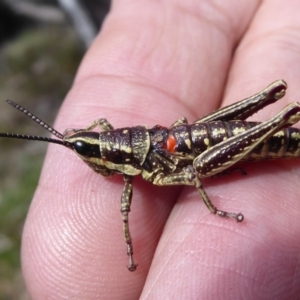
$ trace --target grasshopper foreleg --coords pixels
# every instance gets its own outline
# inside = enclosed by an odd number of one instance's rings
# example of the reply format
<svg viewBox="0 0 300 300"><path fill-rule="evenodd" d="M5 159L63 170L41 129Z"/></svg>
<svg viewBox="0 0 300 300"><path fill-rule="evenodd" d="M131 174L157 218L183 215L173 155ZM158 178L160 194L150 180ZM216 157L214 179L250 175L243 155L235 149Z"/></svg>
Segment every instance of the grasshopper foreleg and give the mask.
<svg viewBox="0 0 300 300"><path fill-rule="evenodd" d="M114 127L104 118L100 118L102 119L95 120L90 126L86 128L86 131L90 131L94 129L95 127L99 126L100 129L104 131L114 130Z"/></svg>
<svg viewBox="0 0 300 300"><path fill-rule="evenodd" d="M181 118L174 122L170 127L171 128L175 127L176 126L184 124L188 124L188 122L186 118L185 117L181 117Z"/></svg>
<svg viewBox="0 0 300 300"><path fill-rule="evenodd" d="M121 209L123 225L123 229L124 237L127 247L127 254L129 257L129 265L127 266L129 271L135 271L137 267L137 265L134 261L133 256L133 246L130 232L129 227L128 215L130 211L131 202L132 196L132 184L133 178L132 176L124 175L124 179L125 183L122 194L121 201Z"/></svg>

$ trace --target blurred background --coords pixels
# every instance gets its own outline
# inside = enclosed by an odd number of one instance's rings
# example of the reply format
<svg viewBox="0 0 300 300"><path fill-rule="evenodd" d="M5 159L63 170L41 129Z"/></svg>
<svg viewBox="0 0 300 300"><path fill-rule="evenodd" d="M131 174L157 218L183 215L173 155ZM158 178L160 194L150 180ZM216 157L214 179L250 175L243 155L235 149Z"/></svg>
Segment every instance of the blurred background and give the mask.
<svg viewBox="0 0 300 300"><path fill-rule="evenodd" d="M50 136L47 132L33 122L27 117L6 103L5 99L11 99L25 107L51 126L65 96L72 84L76 71L84 54L101 27L102 22L109 10L111 0L0 0L0 132L25 133L35 135ZM0 138L0 300L9 299L26 300L30 299L26 291L20 267L20 251L22 230L31 199L37 184L47 145L39 142Z"/></svg>

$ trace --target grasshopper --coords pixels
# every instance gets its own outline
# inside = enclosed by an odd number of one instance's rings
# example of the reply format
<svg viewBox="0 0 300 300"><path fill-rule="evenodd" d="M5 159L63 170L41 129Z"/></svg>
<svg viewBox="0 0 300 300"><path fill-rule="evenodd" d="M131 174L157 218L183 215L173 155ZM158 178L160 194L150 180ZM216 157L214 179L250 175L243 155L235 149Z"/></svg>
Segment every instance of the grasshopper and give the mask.
<svg viewBox="0 0 300 300"><path fill-rule="evenodd" d="M10 105L22 112L54 135L58 139L38 136L7 133L0 133L0 137L42 141L62 145L72 150L90 167L96 172L106 177L122 173L124 180L124 186L121 198L121 209L123 225L123 230L129 258L128 271L136 271L137 265L133 258L133 247L128 218L132 199L133 177L140 174L144 180L159 186L174 185L186 185L195 186L210 212L224 218L231 218L241 223L244 218L243 214L223 211L218 209L212 202L206 193L201 183L201 179L221 173L239 162L267 159L300 157L300 130L291 126L300 120L300 104L296 102L290 104L272 118L264 122L248 122L244 120L264 107L275 102L284 96L287 88L286 82L282 80L277 80L260 92L250 97L233 104L217 110L188 125L187 118L181 118L169 127L157 125L150 129L143 126L128 127L116 129L104 118L98 119L85 129L68 129L62 134L13 101L7 100ZM101 128L100 132L92 131L97 127Z"/></svg>

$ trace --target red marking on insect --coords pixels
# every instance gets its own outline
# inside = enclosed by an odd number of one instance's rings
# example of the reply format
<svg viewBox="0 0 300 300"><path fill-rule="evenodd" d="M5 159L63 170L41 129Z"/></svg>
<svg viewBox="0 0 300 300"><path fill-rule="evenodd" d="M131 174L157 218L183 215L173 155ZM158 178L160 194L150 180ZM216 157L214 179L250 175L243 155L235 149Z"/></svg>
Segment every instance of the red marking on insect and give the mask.
<svg viewBox="0 0 300 300"><path fill-rule="evenodd" d="M173 135L169 135L167 141L167 150L170 152L174 152L176 151L175 147L176 149L176 140L174 136Z"/></svg>

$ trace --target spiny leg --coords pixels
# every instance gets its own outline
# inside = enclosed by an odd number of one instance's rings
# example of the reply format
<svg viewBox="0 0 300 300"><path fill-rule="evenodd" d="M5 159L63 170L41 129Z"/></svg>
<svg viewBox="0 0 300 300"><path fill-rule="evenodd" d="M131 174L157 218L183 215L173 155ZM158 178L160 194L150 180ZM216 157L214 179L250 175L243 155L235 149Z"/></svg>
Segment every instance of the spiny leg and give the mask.
<svg viewBox="0 0 300 300"><path fill-rule="evenodd" d="M137 265L134 261L133 256L133 246L129 228L128 213L129 215L130 209L132 196L132 192L133 188L132 185L133 177L131 176L125 175L123 176L125 183L122 194L121 201L121 209L123 225L123 229L124 237L127 247L127 254L129 257L129 265L127 266L129 271L135 271L137 267Z"/></svg>
<svg viewBox="0 0 300 300"><path fill-rule="evenodd" d="M105 131L114 130L114 128L105 118L101 118L99 119L94 121L90 126L85 129L88 131L90 131L94 129L95 127L99 126L101 130Z"/></svg>
<svg viewBox="0 0 300 300"><path fill-rule="evenodd" d="M250 97L240 101L219 109L214 112L207 115L201 118L194 122L195 123L207 122L219 120L221 121L240 120L244 120L258 111L264 107L278 100L284 96L287 88L286 82L282 80L277 80L269 85L269 86L260 92Z"/></svg>
<svg viewBox="0 0 300 300"><path fill-rule="evenodd" d="M233 167L235 168L226 169L218 173L211 176L211 178L216 178L224 176L231 175L232 173L237 172L244 176L248 174L247 173L243 168L239 167Z"/></svg>
<svg viewBox="0 0 300 300"><path fill-rule="evenodd" d="M244 220L244 216L240 213L233 213L220 210L214 205L205 191L193 167L190 165L185 168L179 173L175 174L165 175L162 173L158 175L155 179L153 183L157 185L163 186L168 185L194 185L197 189L201 196L205 204L210 211L212 213L224 218L230 218L234 219L238 222L242 222Z"/></svg>

